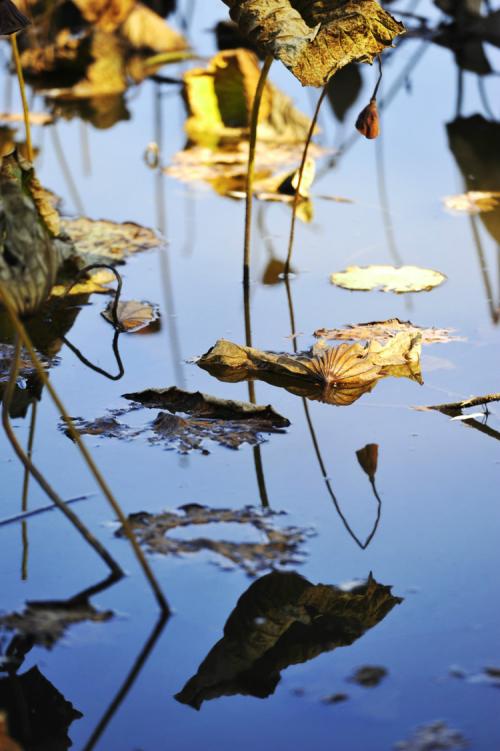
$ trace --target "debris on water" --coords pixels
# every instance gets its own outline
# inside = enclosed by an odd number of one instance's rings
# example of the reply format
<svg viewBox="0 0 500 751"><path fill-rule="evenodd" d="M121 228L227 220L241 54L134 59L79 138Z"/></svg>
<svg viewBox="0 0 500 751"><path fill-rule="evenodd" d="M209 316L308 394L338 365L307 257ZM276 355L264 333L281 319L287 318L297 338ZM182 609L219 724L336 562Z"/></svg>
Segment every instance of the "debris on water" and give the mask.
<svg viewBox="0 0 500 751"><path fill-rule="evenodd" d="M339 692L340 693L335 693L325 697L322 699L322 703L326 705L331 705L345 702L349 699L349 695L345 693Z"/></svg>
<svg viewBox="0 0 500 751"><path fill-rule="evenodd" d="M348 680L364 687L374 687L380 684L381 681L387 676L388 672L386 668L379 666L363 666L358 669Z"/></svg>
<svg viewBox="0 0 500 751"><path fill-rule="evenodd" d="M278 526L277 519L286 514L267 512L248 506L241 509L211 508L198 504L189 504L178 508L177 512L166 511L156 514L141 512L131 514L128 520L140 544L145 546L149 552L167 555L179 555L197 553L204 550L214 553L219 557L213 562L222 567L218 560L222 560L227 567L227 560L250 576L255 576L264 571L277 566L287 566L301 564L304 559L303 544L316 533L312 529ZM227 540L214 540L207 537L195 537L191 539L180 539L171 537L168 533L177 528L213 524L225 524L235 523L253 527L265 540L250 542L234 542ZM115 533L119 536L124 536L121 528Z"/></svg>
<svg viewBox="0 0 500 751"><path fill-rule="evenodd" d="M394 747L400 751L436 751L437 749L444 751L455 751L458 749L465 749L470 746L460 731L448 727L446 723L442 721L436 721L427 725L420 726L410 740L397 742Z"/></svg>

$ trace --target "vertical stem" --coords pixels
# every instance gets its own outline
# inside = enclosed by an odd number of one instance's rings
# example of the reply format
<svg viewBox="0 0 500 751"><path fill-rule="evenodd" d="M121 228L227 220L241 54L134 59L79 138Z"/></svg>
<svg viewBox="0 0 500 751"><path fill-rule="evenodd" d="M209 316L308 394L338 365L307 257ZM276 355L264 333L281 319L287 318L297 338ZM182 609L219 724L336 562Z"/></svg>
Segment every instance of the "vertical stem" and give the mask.
<svg viewBox="0 0 500 751"><path fill-rule="evenodd" d="M10 36L17 77L18 79L23 110L26 137L27 153L28 159L32 164L33 160L33 153L29 115L29 109L26 95L24 79L17 41L17 33Z"/></svg>
<svg viewBox="0 0 500 751"><path fill-rule="evenodd" d="M300 196L300 189L309 147L316 125L321 105L327 92L327 86L325 86L322 91L317 103L305 144L300 165L298 177L298 182L294 196L292 207L292 214L288 250L284 273L288 277L290 270L290 265L294 241L295 231L296 214Z"/></svg>
<svg viewBox="0 0 500 751"><path fill-rule="evenodd" d="M255 156L257 133L258 120L260 105L267 77L273 60L272 56L268 55L265 59L257 85L252 107L249 138L249 150L247 171L246 188L245 228L244 237L244 257L243 280L244 285L248 287L250 275L250 256L251 234L253 190Z"/></svg>
<svg viewBox="0 0 500 751"><path fill-rule="evenodd" d="M129 540L139 563L161 609L165 614L170 612L167 601L143 553L127 518L112 493L75 427L65 407L51 383L39 358L36 353L24 326L19 318L9 293L4 285L0 283L0 296L18 336L27 351L32 362L41 380L66 424L69 434L78 447L88 467L123 527L124 534Z"/></svg>
<svg viewBox="0 0 500 751"><path fill-rule="evenodd" d="M22 556L21 577L24 582L28 577L28 551L29 547L28 530L27 522L23 520L21 525L22 529L22 548L23 552ZM33 451L33 447L36 424L37 408L37 402L36 399L32 402L31 417L27 449L27 458L31 461ZM25 469L22 492L22 512L26 512L28 508L28 498L29 480L30 474L29 469L26 465Z"/></svg>

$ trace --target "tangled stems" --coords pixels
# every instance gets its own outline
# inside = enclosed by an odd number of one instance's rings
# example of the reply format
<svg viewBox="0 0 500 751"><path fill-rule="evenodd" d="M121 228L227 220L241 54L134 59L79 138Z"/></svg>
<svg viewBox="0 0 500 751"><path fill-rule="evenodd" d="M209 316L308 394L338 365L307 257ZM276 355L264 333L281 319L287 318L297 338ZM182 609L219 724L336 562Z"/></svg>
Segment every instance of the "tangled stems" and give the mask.
<svg viewBox="0 0 500 751"><path fill-rule="evenodd" d="M302 158L298 174L298 181L294 195L292 207L292 214L287 257L284 272L286 278L290 272L290 266L295 234L296 213L300 197L300 191L303 175L308 153L309 146L316 127L318 117L321 106L327 92L327 86L325 86L322 91L317 103L303 150Z"/></svg>
<svg viewBox="0 0 500 751"><path fill-rule="evenodd" d="M0 283L0 297L20 341L26 350L42 383L46 388L56 407L66 424L70 436L77 445L88 467L120 522L125 535L129 540L139 563L151 587L162 612L169 614L170 610L167 602L136 538L127 518L116 500L75 427L72 420L49 379L41 362L36 353L24 326L19 318L11 297L4 284Z"/></svg>
<svg viewBox="0 0 500 751"><path fill-rule="evenodd" d="M253 102L251 115L249 139L249 149L246 182L245 234L244 235L244 254L243 283L246 288L249 285L250 273L250 256L253 194L254 170L258 120L261 100L269 71L273 60L272 56L268 55L265 59L257 85Z"/></svg>

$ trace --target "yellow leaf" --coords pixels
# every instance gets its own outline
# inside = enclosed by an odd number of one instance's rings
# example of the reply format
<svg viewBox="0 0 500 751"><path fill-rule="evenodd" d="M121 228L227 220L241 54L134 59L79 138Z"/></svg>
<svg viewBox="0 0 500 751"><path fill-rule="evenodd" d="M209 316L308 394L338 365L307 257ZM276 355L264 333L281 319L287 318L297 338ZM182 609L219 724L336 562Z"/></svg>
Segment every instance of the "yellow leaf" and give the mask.
<svg viewBox="0 0 500 751"><path fill-rule="evenodd" d="M427 291L441 284L446 280L446 276L438 271L412 266L395 267L387 265L374 265L366 267L350 266L345 271L332 274L330 278L331 282L337 286L351 290L367 291L380 288L385 292L405 293Z"/></svg>
<svg viewBox="0 0 500 751"><path fill-rule="evenodd" d="M444 197L443 202L445 206L449 211L457 213L463 213L471 215L495 210L500 204L500 191L469 191L463 194Z"/></svg>
<svg viewBox="0 0 500 751"><path fill-rule="evenodd" d="M104 269L91 273L88 279L76 283L69 291L69 295L88 295L94 293L111 293L111 288L103 285L108 285L115 280L115 276L111 271ZM54 286L51 291L51 296L56 297L66 296L69 285L59 284Z"/></svg>
<svg viewBox="0 0 500 751"><path fill-rule="evenodd" d="M131 301L119 301L117 305L116 316L119 328L123 331L129 333L133 333L145 328L158 319L159 314L157 306L154 306L147 302ZM113 309L113 302L110 302L105 310L101 314L106 320L114 324Z"/></svg>

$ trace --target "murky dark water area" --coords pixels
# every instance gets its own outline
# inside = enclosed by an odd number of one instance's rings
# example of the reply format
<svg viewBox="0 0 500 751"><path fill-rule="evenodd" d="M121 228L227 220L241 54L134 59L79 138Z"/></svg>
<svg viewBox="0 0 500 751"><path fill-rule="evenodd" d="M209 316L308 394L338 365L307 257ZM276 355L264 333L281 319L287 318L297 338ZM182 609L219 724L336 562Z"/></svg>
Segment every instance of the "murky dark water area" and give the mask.
<svg viewBox="0 0 500 751"><path fill-rule="evenodd" d="M457 121L457 71L451 51L410 38L387 60L382 86L382 136L374 143L352 135L356 114L368 99L378 71L363 65L363 93L340 125L325 102L318 141L330 149L349 144L329 169L330 154L320 160L312 193L349 197L351 204L314 199L314 222L298 225L290 294L295 324L293 328L285 284L261 282L271 257L285 258L290 215L287 205L255 203L250 320L255 348L292 352L291 330L299 334L298 349L311 347L315 329L398 317L421 326L452 327L463 340L423 346L423 386L404 378L388 378L346 408L306 400L263 381L254 382L257 404L270 404L292 424L255 448L245 443L236 451L209 440L187 454L148 443L148 433L127 441L91 435L84 439L126 513L173 511L187 503L237 511L251 505L275 529L298 528L303 531L288 562L258 560L253 579L241 565L204 546L182 546L178 555L149 554L149 560L174 613L165 623L127 542L114 534L118 526L44 391L38 408L33 457L64 498L91 494L72 507L126 569L127 577L90 597L93 607L113 617L73 624L51 648L27 645L18 677L35 667L82 715L74 720L59 704L43 710L43 727L59 712L59 730L34 749L67 749L64 726L74 748L108 751L231 749L385 751L414 735L415 728L439 720L460 731L475 751L500 749L498 678L484 669L500 667L498 587L499 535L500 409L496 403L473 423L411 409L498 391L500 362L498 208L496 239L480 217L447 214L441 198L468 189L449 145L450 132L476 113L491 122L500 115L495 78L484 81L494 112L486 113L474 73L465 73L460 117ZM161 330L147 335L122 335L119 343L126 374L118 381L108 380L82 365L64 344L50 376L72 416L90 420L129 404L121 395L152 387L176 386L229 399L248 400L248 383L222 383L191 361L221 338L244 344L245 334L241 267L244 203L220 196L206 186L183 183L147 167L142 156L149 142L159 142L164 166L185 143L183 102L176 86L147 81L126 95L131 118L103 131L75 119L35 129L40 181L63 198L66 214L135 222L160 230L168 241L163 249L137 254L122 267L124 299L148 300L161 306ZM29 600L65 600L107 579L106 567L57 511L0 528L1 612L21 612ZM351 292L331 285L329 275L352 264L405 263L437 269L449 277L443 286L418 294ZM68 337L91 361L113 371L112 328L99 316L109 298L95 294L77 315ZM171 539L269 544L269 536L261 526L232 519L172 530ZM19 512L24 472L1 433L1 520ZM226 14L221 2L197 2L188 35L196 49L208 57L216 50L210 28ZM316 98L277 63L270 76L310 116ZM367 444L378 444L377 497L355 454ZM365 686L350 679L366 665L387 670L377 685ZM143 408L123 418L131 427L154 420L159 410ZM13 697L20 680L0 675L0 697ZM27 445L30 412L14 422L16 436ZM48 504L41 490L30 483L29 508ZM500 190L500 140L490 154ZM58 138L76 190L71 186L55 145ZM163 69L178 78L193 62ZM0 655L8 649L12 633L1 632ZM370 543L364 547L380 511L380 520ZM489 59L499 67L498 54L489 46ZM39 111L44 101L38 95L32 108ZM319 582L342 590L314 588Z"/></svg>

